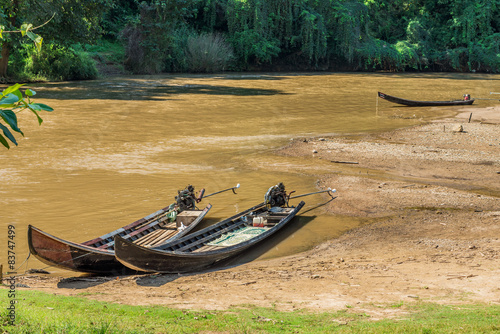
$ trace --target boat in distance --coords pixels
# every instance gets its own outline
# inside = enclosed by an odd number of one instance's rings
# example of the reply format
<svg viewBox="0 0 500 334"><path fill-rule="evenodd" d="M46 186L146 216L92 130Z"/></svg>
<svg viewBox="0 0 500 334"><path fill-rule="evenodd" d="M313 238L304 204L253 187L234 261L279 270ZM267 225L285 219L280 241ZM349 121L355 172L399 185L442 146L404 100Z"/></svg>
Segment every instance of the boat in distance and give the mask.
<svg viewBox="0 0 500 334"><path fill-rule="evenodd" d="M470 99L446 101L424 101L410 100L396 97L379 92L378 93L378 97L388 101L394 103L400 104L408 106L443 106L466 105L472 105L475 99Z"/></svg>
<svg viewBox="0 0 500 334"><path fill-rule="evenodd" d="M292 220L305 203L301 201L295 208L284 208L276 207L268 208L264 202L237 214L218 223L166 244L151 248L147 248L133 243L119 236L115 236L115 257L126 266L137 271L167 273L184 273L200 271L209 268L218 262L243 252L260 241L268 238ZM254 221L261 225L254 226Z"/></svg>
<svg viewBox="0 0 500 334"><path fill-rule="evenodd" d="M46 264L63 269L68 270L101 274L121 274L130 273L130 269L124 266L116 260L114 252L115 245L114 240L115 236L120 236L126 240L145 247L151 247L163 243L167 240L174 240L187 234L195 228L203 219L211 208L210 203L201 211L194 206L195 200L201 200L204 190L200 191L199 197L194 199L194 189L190 186L179 192L179 196L176 196L176 202L130 224L96 238L80 243L71 242L54 236L31 225L28 226L28 242L30 253Z"/></svg>

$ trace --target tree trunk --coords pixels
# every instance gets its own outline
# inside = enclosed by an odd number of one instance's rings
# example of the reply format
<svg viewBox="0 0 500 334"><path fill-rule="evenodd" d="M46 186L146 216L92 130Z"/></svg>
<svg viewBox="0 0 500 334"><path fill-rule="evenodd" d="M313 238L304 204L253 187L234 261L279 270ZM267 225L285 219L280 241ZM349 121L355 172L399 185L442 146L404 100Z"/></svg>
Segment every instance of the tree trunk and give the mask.
<svg viewBox="0 0 500 334"><path fill-rule="evenodd" d="M7 76L8 61L10 53L11 47L10 43L6 42L5 41L2 45L1 55L0 62L0 78L6 78Z"/></svg>
<svg viewBox="0 0 500 334"><path fill-rule="evenodd" d="M8 62L12 45L12 43L8 41L3 41L2 46L0 62L0 78L6 78L7 76ZM19 7L19 0L14 0L12 3L11 13L9 15L10 24L15 27L17 22L18 13Z"/></svg>

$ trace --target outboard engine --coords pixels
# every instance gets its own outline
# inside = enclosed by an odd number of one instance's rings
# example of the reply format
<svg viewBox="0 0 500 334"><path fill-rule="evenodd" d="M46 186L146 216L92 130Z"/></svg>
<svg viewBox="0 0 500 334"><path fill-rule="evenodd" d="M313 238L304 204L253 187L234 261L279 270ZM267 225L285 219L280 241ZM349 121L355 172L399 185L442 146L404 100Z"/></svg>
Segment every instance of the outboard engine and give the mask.
<svg viewBox="0 0 500 334"><path fill-rule="evenodd" d="M184 190L178 191L178 196L175 197L176 202L178 207L180 211L188 210L192 210L196 209L196 199L194 191L194 187L192 185L188 185Z"/></svg>
<svg viewBox="0 0 500 334"><path fill-rule="evenodd" d="M283 183L279 183L279 184L272 187L268 190L265 196L265 204L271 207L279 207L288 206L288 198L286 193L284 184Z"/></svg>

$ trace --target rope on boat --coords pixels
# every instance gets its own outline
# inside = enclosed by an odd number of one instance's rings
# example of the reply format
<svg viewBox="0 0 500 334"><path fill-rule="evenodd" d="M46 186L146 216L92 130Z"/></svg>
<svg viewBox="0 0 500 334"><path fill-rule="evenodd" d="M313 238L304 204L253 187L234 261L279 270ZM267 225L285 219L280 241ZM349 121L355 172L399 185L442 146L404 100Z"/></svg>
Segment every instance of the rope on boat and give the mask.
<svg viewBox="0 0 500 334"><path fill-rule="evenodd" d="M13 277L18 277L26 275L28 272L28 265L27 261L28 261L31 255L31 251L29 251L28 257L24 260L22 264L14 271L12 271L17 273L18 268L19 270L26 262L26 269L23 274L10 275L8 276ZM72 258L68 260L60 262L62 264L71 261L90 255L92 253L87 253L74 258ZM53 265L48 265L48 266L38 269L35 270L44 270L51 267L55 267ZM9 272L8 272L4 274L9 274Z"/></svg>
<svg viewBox="0 0 500 334"><path fill-rule="evenodd" d="M9 271L3 274L9 275L11 277L16 277L21 276L26 274L28 270L28 261L31 255L31 251L29 251L27 258L23 261L19 267L12 271ZM26 264L26 269L24 272L24 273L16 275L10 275L11 272L16 273L24 264L25 262ZM1 281L0 283L1 285Z"/></svg>

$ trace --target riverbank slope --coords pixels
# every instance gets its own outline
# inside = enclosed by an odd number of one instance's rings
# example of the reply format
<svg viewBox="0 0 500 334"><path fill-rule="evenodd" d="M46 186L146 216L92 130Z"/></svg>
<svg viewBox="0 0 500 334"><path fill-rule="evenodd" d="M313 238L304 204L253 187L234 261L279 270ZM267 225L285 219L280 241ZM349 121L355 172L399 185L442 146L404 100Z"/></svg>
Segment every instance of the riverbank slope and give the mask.
<svg viewBox="0 0 500 334"><path fill-rule="evenodd" d="M457 304L473 302L500 304L500 289L497 282L500 272L500 108L471 108L454 117L419 126L380 134L335 136L328 138L299 138L275 152L280 155L291 156L329 166L327 171L318 176L320 186L333 185L338 189L338 197L328 204L327 210L332 214L359 218L367 224L301 254L264 261L256 261L225 270L185 276L171 275L151 275L120 277L55 278L30 275L21 278L18 282L35 289L63 295L83 295L88 298L113 302L144 305L157 304L171 307L201 309L225 309L235 305L250 304L281 309L337 310L348 307L353 311L366 312L375 318L393 316L405 311L399 307L388 309L377 306L391 304L400 305L417 301Z"/></svg>

